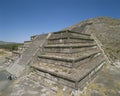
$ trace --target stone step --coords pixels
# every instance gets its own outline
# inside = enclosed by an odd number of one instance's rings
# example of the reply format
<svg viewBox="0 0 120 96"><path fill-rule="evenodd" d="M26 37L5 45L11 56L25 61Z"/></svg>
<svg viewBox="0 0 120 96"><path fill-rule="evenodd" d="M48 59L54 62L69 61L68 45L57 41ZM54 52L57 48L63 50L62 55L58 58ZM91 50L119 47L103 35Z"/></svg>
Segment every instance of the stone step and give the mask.
<svg viewBox="0 0 120 96"><path fill-rule="evenodd" d="M38 84L40 84L40 86L42 86L51 91L55 93L57 93L58 89L58 86L56 82L52 80L46 78L42 76L40 76L37 70L36 70L32 72L26 77L33 81L38 82L36 83L38 87ZM48 76L49 76L49 75L48 74ZM54 77L54 79L55 79L55 78ZM63 87L64 87L64 86L63 85Z"/></svg>
<svg viewBox="0 0 120 96"><path fill-rule="evenodd" d="M53 40L66 39L71 39L69 38L76 39L80 39L83 40L81 39L86 40L94 40L92 39L91 39L91 35L87 34L79 33L80 32L67 31L64 31L60 32L54 32L48 40Z"/></svg>
<svg viewBox="0 0 120 96"><path fill-rule="evenodd" d="M85 55L93 53L98 52L99 49L97 48L91 48L93 49L88 49L83 51L82 49L82 51L72 52L65 53L61 52L62 53L58 52L60 53L56 52L57 53L53 52L44 52L40 54L43 55L41 54L45 55L52 56L57 56L61 57L65 58L63 57L75 58L83 56L84 58L85 54L87 54Z"/></svg>
<svg viewBox="0 0 120 96"><path fill-rule="evenodd" d="M100 56L96 56L87 62L84 63L82 67L74 68L68 68L60 66L58 68L58 66L45 63L40 62L36 64L31 65L31 67L35 69L36 70L38 70L38 74L49 79L56 78L56 80L54 81L61 83L59 84L63 84L67 86L72 87L76 89L79 87L77 86L80 81L81 81L82 79L83 81L86 76L90 76L89 75L92 71L94 72L96 68L96 71L98 67L102 62L103 64L104 59L103 55L98 55ZM47 75L49 74L50 76Z"/></svg>
<svg viewBox="0 0 120 96"><path fill-rule="evenodd" d="M80 47L76 48L78 47L71 48L67 47L69 48L65 47L67 48L60 48L58 47L56 48L57 47L53 48L49 47L51 48L47 47L46 46L43 50L42 48L42 52L55 53L59 53L57 54L62 53L67 53L65 54L69 53L73 53L80 52L84 51L84 52L88 50L92 50L98 48L97 46L88 46L90 47L87 46L85 47L78 48Z"/></svg>
<svg viewBox="0 0 120 96"><path fill-rule="evenodd" d="M84 40L94 41L94 39L92 39L89 37L84 37L80 36L82 37L78 36L72 36L72 35L68 37L69 36L58 36L60 35L56 36L53 35L53 37L51 36L52 37L47 40L54 40L67 39L71 39Z"/></svg>
<svg viewBox="0 0 120 96"><path fill-rule="evenodd" d="M24 41L24 44L28 44L32 43L32 41Z"/></svg>
<svg viewBox="0 0 120 96"><path fill-rule="evenodd" d="M87 39L80 39L68 38L70 39L66 38L61 38L63 39L58 39L54 40L56 39L52 40L48 40L47 44L61 44L74 43L94 43L94 40L90 39L91 40Z"/></svg>
<svg viewBox="0 0 120 96"><path fill-rule="evenodd" d="M87 60L85 59L88 59L94 56L95 55L100 53L100 51L96 50L94 52L90 51L87 52L89 53L84 53L80 55L75 57L73 56L74 57L70 56L63 56L49 55L41 55L37 56L40 58L38 58L39 62L44 62L49 64L53 64L61 66L70 67L75 67L79 66L79 62L83 62Z"/></svg>
<svg viewBox="0 0 120 96"><path fill-rule="evenodd" d="M75 31L70 31L68 30L69 33L72 33L77 35L78 37L78 35L91 36L91 34L83 33Z"/></svg>
<svg viewBox="0 0 120 96"><path fill-rule="evenodd" d="M77 48L90 47L98 45L94 43L93 44L89 43L91 44L81 43L83 44L57 44L45 45L44 48Z"/></svg>
<svg viewBox="0 0 120 96"><path fill-rule="evenodd" d="M53 32L53 34L57 34L66 33L72 33L84 35L89 36L91 36L91 34L83 33L75 31L67 30L62 30L64 31Z"/></svg>

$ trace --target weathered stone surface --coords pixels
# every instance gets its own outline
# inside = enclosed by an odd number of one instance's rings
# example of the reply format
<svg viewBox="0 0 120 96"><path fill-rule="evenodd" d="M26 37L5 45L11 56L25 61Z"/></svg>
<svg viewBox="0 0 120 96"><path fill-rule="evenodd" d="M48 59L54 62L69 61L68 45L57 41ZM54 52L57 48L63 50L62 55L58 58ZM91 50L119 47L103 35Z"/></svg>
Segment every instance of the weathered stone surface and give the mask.
<svg viewBox="0 0 120 96"><path fill-rule="evenodd" d="M37 52L39 47L42 46L43 46L44 42L45 43L47 36L47 34L43 35L41 35L36 37L36 39L32 39L34 40L30 42L32 43L30 43L28 48L21 54L20 58L17 59L16 62L15 61L13 65L8 67L7 70L8 72L17 77L18 77L24 73L24 71L25 67L29 64Z"/></svg>
<svg viewBox="0 0 120 96"><path fill-rule="evenodd" d="M58 83L56 84L62 84L75 89L81 89L85 87L88 81L89 83L95 75L94 74L98 72L97 70L98 66L102 66L100 68L102 67L105 62L104 56L103 55L100 49L97 45L93 38L90 35L86 34L82 34L82 33L78 35L78 33L77 32L64 31L60 32L57 32L52 34L50 38L48 39L46 44L43 48L41 53L39 54L38 55L38 61L30 66L35 70L37 70L37 73L39 73L39 75L54 81ZM86 42L78 42L75 40L86 40ZM79 36L80 35L79 39L77 36L77 35ZM71 39L72 37L72 43L71 41L70 37ZM52 79L55 78L57 79Z"/></svg>
<svg viewBox="0 0 120 96"><path fill-rule="evenodd" d="M34 76L30 77L31 79L40 80L41 84L46 83L46 85L48 81L51 81L55 82L55 86L60 86L58 85L62 84L62 86L66 86L75 89L75 90L82 89L93 79L102 67L105 62L104 56L96 41L94 39L90 34L85 34L77 32L67 30L65 31L54 32L49 34L44 35L36 36L31 37L31 41L27 42L25 42L25 46L27 46L21 54L19 59L11 66L8 69L9 72L17 77L18 77L22 74L21 73L25 72L26 66L30 66L30 67L34 74ZM53 86L51 89L53 88L53 90L57 90L56 87ZM32 93L29 90L28 94ZM35 92L33 92L33 94L38 94ZM47 78L45 79L43 81L43 78ZM49 83L48 85L50 86L50 82Z"/></svg>

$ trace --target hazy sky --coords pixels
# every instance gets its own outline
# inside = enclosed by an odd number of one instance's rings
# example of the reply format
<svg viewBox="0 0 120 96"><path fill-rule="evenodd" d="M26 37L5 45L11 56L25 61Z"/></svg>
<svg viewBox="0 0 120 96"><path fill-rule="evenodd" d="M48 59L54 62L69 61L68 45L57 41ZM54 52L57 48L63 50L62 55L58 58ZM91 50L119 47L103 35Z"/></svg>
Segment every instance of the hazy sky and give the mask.
<svg viewBox="0 0 120 96"><path fill-rule="evenodd" d="M77 23L83 20L100 16L107 16L115 18L120 18L120 0L0 0L0 40L16 42L22 42L29 39L30 36L33 35L50 32L58 31L64 28Z"/></svg>

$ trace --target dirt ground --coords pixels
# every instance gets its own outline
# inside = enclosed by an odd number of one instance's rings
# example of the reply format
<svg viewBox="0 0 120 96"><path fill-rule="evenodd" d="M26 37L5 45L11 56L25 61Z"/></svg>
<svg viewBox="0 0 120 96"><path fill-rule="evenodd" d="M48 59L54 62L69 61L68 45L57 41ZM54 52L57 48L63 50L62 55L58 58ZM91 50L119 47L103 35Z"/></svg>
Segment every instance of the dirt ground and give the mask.
<svg viewBox="0 0 120 96"><path fill-rule="evenodd" d="M120 68L115 67L117 66L111 65L105 65L103 69L99 74L99 76L97 76L97 77L94 81L94 82L89 85L88 86L87 90L85 92L82 96L120 96Z"/></svg>

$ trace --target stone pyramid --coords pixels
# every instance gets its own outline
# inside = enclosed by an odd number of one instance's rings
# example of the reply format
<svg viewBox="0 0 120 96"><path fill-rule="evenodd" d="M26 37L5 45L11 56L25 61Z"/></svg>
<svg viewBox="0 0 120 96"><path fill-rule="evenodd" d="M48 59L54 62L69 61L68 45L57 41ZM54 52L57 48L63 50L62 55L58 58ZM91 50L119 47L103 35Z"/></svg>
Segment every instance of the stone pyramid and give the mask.
<svg viewBox="0 0 120 96"><path fill-rule="evenodd" d="M30 65L29 65L34 72L40 76L56 82L59 86L59 84L64 85L77 90L80 89L82 90L86 85L88 83L94 78L101 69L105 63L105 59L103 54L101 50L98 45L94 39L90 34L86 34L78 32L68 31L70 30L66 30L64 31L54 32L50 34L49 38L47 38L45 43L41 47L34 57L34 59Z"/></svg>

